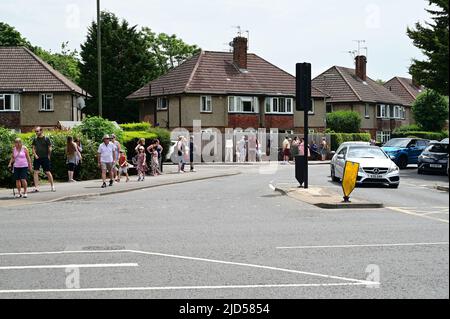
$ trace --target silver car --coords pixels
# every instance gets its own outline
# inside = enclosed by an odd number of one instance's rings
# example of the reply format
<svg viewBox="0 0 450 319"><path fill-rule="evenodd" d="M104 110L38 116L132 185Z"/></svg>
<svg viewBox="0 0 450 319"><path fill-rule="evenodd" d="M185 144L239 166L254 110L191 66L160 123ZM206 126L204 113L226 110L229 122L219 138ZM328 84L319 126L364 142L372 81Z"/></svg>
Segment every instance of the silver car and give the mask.
<svg viewBox="0 0 450 319"><path fill-rule="evenodd" d="M399 168L382 149L376 146L364 145L353 145L349 144L340 147L330 163L331 173L332 180L337 182L342 180L346 161L356 162L360 164L357 180L357 184L382 184L387 185L392 188L399 188L400 180Z"/></svg>

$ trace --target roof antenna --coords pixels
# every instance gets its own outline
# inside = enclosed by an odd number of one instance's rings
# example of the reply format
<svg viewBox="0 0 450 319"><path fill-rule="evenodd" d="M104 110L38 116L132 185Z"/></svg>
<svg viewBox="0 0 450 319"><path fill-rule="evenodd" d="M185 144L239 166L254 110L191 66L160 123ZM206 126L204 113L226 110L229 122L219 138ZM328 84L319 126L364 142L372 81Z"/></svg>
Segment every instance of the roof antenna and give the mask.
<svg viewBox="0 0 450 319"><path fill-rule="evenodd" d="M365 50L365 55L368 59L368 47L366 46L361 48L363 49L361 50Z"/></svg>
<svg viewBox="0 0 450 319"><path fill-rule="evenodd" d="M361 49L362 49L361 45L364 43L366 43L366 40L353 40L353 42L357 42L357 47L358 45L357 53L359 57L361 54Z"/></svg>
<svg viewBox="0 0 450 319"><path fill-rule="evenodd" d="M242 31L241 26L237 25L239 26L232 26L232 28L236 28L237 30L237 34L240 38L242 35Z"/></svg>
<svg viewBox="0 0 450 319"><path fill-rule="evenodd" d="M249 30L245 30L247 31L243 31L247 34L247 49L248 51L250 47L249 43L250 45L250 32Z"/></svg>

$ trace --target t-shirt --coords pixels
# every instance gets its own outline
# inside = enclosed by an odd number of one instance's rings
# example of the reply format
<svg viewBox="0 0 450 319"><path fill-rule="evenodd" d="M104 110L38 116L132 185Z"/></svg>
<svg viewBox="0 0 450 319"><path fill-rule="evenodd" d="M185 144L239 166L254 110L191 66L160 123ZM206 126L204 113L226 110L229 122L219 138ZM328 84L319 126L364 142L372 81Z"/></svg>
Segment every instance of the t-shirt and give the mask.
<svg viewBox="0 0 450 319"><path fill-rule="evenodd" d="M49 156L49 147L51 147L51 142L49 138L45 136L41 137L35 137L33 140L32 144L35 148L35 152L39 158L48 158Z"/></svg>
<svg viewBox="0 0 450 319"><path fill-rule="evenodd" d="M115 150L115 146L111 143L110 142L107 146L105 143L101 143L98 149L98 153L100 154L100 161L103 163L113 163L114 161L114 159L113 154Z"/></svg>

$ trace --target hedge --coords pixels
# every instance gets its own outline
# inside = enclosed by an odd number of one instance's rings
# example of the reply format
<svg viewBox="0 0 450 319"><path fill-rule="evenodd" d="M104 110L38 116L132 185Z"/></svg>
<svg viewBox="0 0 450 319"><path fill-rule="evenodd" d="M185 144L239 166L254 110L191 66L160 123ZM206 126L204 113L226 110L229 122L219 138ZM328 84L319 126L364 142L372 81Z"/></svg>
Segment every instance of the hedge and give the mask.
<svg viewBox="0 0 450 319"><path fill-rule="evenodd" d="M393 132L391 137L394 138L406 138L411 137L427 139L432 140L437 140L439 141L443 139L448 137L449 135L447 131L441 132L437 132L417 131L399 131L397 130Z"/></svg>
<svg viewBox="0 0 450 319"><path fill-rule="evenodd" d="M331 149L332 151L336 151L341 144L345 142L356 141L363 141L368 142L372 139L370 133L329 133L331 141Z"/></svg>
<svg viewBox="0 0 450 319"><path fill-rule="evenodd" d="M11 130L0 127L0 185L7 186L11 186L12 178L11 173L7 170L8 165L11 155L12 148L16 134L11 131Z"/></svg>
<svg viewBox="0 0 450 319"><path fill-rule="evenodd" d="M142 122L140 123L131 123L121 124L119 125L121 129L125 132L136 131L147 131L151 128L151 124L147 122Z"/></svg>
<svg viewBox="0 0 450 319"><path fill-rule="evenodd" d="M118 140L121 141L122 139L122 130L116 127L112 122L107 120L100 117L88 117L82 121L82 124L73 129L74 134L80 136L82 135L99 144L101 143L104 135L107 134L109 135L114 134L116 135Z"/></svg>
<svg viewBox="0 0 450 319"><path fill-rule="evenodd" d="M337 112L328 113L326 116L326 120L327 128L331 130L336 132L349 133L355 133L360 131L361 123L361 117L358 112L350 111L335 111Z"/></svg>

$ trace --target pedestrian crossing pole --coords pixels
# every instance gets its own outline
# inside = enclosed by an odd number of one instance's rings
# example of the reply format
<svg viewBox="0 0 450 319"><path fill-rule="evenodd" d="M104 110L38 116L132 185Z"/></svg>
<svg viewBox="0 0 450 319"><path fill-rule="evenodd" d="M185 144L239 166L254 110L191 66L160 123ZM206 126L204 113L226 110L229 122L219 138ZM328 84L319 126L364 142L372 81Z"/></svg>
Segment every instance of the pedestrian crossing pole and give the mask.
<svg viewBox="0 0 450 319"><path fill-rule="evenodd" d="M311 63L296 63L296 111L304 111L304 156L301 163L296 163L296 166L303 164L302 172L302 178L303 186L306 190L309 186L308 177L308 141L309 125L308 121L309 114L308 114L312 107L311 92Z"/></svg>
<svg viewBox="0 0 450 319"><path fill-rule="evenodd" d="M98 78L98 112L100 117L102 117L103 113L102 102L102 69L101 48L101 19L100 0L97 0L97 48Z"/></svg>

